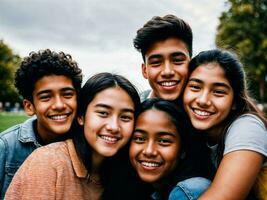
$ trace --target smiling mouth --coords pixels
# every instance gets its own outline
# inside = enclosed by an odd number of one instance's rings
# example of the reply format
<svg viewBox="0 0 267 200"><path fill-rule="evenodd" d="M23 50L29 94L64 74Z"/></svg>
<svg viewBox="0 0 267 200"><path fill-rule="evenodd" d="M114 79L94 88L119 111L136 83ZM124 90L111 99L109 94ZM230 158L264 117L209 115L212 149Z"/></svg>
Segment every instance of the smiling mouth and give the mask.
<svg viewBox="0 0 267 200"><path fill-rule="evenodd" d="M67 119L70 114L62 114L60 115L56 115L48 116L48 118L53 120L56 121L63 121Z"/></svg>
<svg viewBox="0 0 267 200"><path fill-rule="evenodd" d="M195 116L199 119L206 119L213 115L215 113L212 112L201 110L195 108L191 108L191 109Z"/></svg>
<svg viewBox="0 0 267 200"><path fill-rule="evenodd" d="M138 161L144 168L149 169L154 169L159 167L163 164L161 162L149 161Z"/></svg>
<svg viewBox="0 0 267 200"><path fill-rule="evenodd" d="M113 137L115 136L111 137L113 136L100 135L99 137L105 141L109 143L114 143L120 140L120 138L118 137Z"/></svg>
<svg viewBox="0 0 267 200"><path fill-rule="evenodd" d="M159 86L160 85L164 87L172 87L178 85L180 81L161 81L163 82L159 82Z"/></svg>

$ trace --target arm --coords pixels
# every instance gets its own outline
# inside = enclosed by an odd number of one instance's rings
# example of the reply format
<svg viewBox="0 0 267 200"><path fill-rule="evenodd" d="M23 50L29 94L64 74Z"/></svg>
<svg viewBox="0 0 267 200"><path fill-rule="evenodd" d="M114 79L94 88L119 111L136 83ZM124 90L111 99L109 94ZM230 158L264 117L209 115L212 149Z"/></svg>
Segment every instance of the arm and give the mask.
<svg viewBox="0 0 267 200"><path fill-rule="evenodd" d="M238 151L234 151L225 155L222 160L217 171L214 179L210 187L198 200L238 200L245 199L253 185L260 170L264 157L262 154L253 151L245 150L240 150Z"/></svg>
<svg viewBox="0 0 267 200"><path fill-rule="evenodd" d="M1 197L3 190L2 192L4 181L4 173L5 169L6 155L6 151L4 143L0 137L0 195Z"/></svg>

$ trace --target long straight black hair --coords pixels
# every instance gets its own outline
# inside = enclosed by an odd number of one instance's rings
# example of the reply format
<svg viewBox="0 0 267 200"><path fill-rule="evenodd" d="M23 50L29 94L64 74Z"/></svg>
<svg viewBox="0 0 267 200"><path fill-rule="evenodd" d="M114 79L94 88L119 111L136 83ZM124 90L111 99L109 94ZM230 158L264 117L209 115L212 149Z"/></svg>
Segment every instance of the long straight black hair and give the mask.
<svg viewBox="0 0 267 200"><path fill-rule="evenodd" d="M176 129L181 141L181 151L184 156L180 155L182 157L176 158L179 160L177 165L173 171L161 180L163 186L159 192L158 190L159 195L162 200L168 199L170 193L174 186L179 182L189 178L196 177L204 177L210 179L212 179L215 172L211 161L209 156L208 149L203 139L203 137L193 132L193 128L190 120L183 109L176 104L176 103L158 98L152 98L148 99L142 103L140 108L137 112L137 118L141 114L149 110L153 109L161 111L167 114L171 120Z"/></svg>
<svg viewBox="0 0 267 200"><path fill-rule="evenodd" d="M224 70L225 76L229 82L233 90L234 97L234 101L235 109L232 109L226 119L222 122L224 126L220 134L220 138L219 143L217 155L218 159L218 162L220 162L223 156L224 146L224 140L226 132L228 128L235 119L241 115L246 113L250 113L255 115L259 117L267 128L267 122L263 112L260 111L257 107L254 99L250 96L248 91L246 79L246 75L242 64L238 58L235 54L229 51L217 49L213 49L215 50L210 50L201 52L190 61L189 68L189 76L195 69L201 65L209 63L216 63Z"/></svg>
<svg viewBox="0 0 267 200"><path fill-rule="evenodd" d="M83 87L78 95L78 110L77 115L78 117L85 116L88 105L89 105L98 93L106 89L114 87L119 87L125 91L129 95L132 100L134 104L134 109L138 109L140 105L140 100L139 95L134 85L128 80L122 76L110 73L98 73L87 80ZM76 151L77 151L78 155L82 161L89 173L93 172L92 171L92 149L85 138L84 133L83 126L79 125L76 120L73 124L71 132ZM116 159L120 154L119 152L116 156L106 159L101 170L101 180L104 187L108 178L109 168L109 162ZM124 147L121 151L127 151Z"/></svg>

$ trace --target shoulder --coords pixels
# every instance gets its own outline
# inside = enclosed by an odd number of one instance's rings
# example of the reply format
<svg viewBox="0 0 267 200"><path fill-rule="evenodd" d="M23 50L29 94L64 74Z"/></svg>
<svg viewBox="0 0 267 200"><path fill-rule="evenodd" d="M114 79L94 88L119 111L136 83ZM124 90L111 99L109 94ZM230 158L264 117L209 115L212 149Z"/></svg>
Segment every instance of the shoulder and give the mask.
<svg viewBox="0 0 267 200"><path fill-rule="evenodd" d="M225 149L224 154L237 150L250 150L255 151L261 153L266 156L267 156L267 132L266 128L264 124L256 115L250 114L244 114L237 118L231 125L228 129L226 134L225 141Z"/></svg>
<svg viewBox="0 0 267 200"><path fill-rule="evenodd" d="M193 177L177 183L176 187L171 191L169 198L169 200L173 200L177 199L184 200L190 199L189 200L197 199L203 192L205 192L210 185L211 183L211 181L205 178L201 177Z"/></svg>
<svg viewBox="0 0 267 200"><path fill-rule="evenodd" d="M38 166L47 165L49 164L52 167L56 167L62 164L62 162L65 162L70 159L69 158L68 153L67 146L65 141L61 142L57 142L49 144L45 146L40 147L33 151L33 153L26 159L25 163L35 168Z"/></svg>
<svg viewBox="0 0 267 200"><path fill-rule="evenodd" d="M15 125L7 129L1 133L0 134L0 138L5 140L9 140L10 139L14 140L14 137L18 138L19 136L20 135L25 133L33 135L33 124L36 119L37 118L33 117L29 119L28 119L22 123Z"/></svg>
<svg viewBox="0 0 267 200"><path fill-rule="evenodd" d="M151 91L149 88L148 90L146 90L142 92L141 91L140 97L141 101L145 101L148 97Z"/></svg>
<svg viewBox="0 0 267 200"><path fill-rule="evenodd" d="M266 130L266 128L264 124L261 119L257 116L253 114L244 114L240 116L232 123L230 129L233 126L239 125L239 126L243 125L247 126L249 122L250 125L254 124L259 126L260 127L261 127Z"/></svg>
<svg viewBox="0 0 267 200"><path fill-rule="evenodd" d="M236 135L238 134L239 136L244 135L250 135L255 137L262 135L260 136L266 137L267 132L266 128L264 124L256 115L250 114L246 114L242 115L235 120L233 122L228 129L226 134L226 138L232 135Z"/></svg>

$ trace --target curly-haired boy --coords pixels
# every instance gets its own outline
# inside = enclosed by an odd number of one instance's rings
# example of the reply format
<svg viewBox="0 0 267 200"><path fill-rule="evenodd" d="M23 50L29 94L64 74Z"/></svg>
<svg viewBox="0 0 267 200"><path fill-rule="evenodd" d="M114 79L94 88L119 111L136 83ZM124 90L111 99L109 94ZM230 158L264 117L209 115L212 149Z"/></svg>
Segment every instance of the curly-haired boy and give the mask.
<svg viewBox="0 0 267 200"><path fill-rule="evenodd" d="M60 52L58 53L48 49L36 52L32 52L28 57L25 57L15 75L15 85L23 99L24 111L30 116L36 115L23 123L14 126L1 133L0 138L0 199L3 199L7 188L17 170L23 162L34 149L43 145L66 139L72 123L76 115L77 107L77 94L81 87L82 79L82 71L70 55Z"/></svg>

